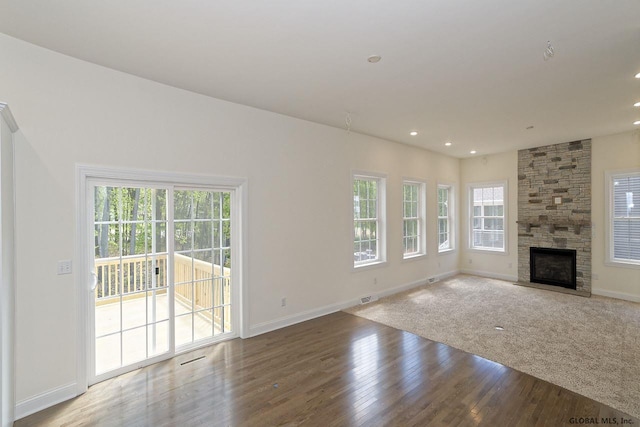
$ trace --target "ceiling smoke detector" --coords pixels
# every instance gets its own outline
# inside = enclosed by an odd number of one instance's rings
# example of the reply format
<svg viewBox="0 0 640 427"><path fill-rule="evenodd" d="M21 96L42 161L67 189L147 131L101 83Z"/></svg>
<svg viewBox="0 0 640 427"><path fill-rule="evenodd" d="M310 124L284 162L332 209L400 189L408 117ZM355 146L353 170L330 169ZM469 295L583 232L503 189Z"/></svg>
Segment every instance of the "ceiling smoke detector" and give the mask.
<svg viewBox="0 0 640 427"><path fill-rule="evenodd" d="M380 61L381 60L381 56L379 55L372 55L367 58L367 61L370 63L376 63Z"/></svg>

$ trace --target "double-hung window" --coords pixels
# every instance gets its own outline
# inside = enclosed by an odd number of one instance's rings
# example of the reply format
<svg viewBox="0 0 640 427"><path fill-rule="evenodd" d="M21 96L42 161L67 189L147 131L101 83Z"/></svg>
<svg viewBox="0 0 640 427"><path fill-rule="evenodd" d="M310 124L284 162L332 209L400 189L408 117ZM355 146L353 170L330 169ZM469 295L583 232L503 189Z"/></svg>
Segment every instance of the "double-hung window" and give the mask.
<svg viewBox="0 0 640 427"><path fill-rule="evenodd" d="M437 192L438 200L438 252L446 252L454 249L453 240L453 193L452 186L449 185L439 184Z"/></svg>
<svg viewBox="0 0 640 427"><path fill-rule="evenodd" d="M506 199L507 191L507 186L505 181L500 183L482 184L474 184L470 185L469 197L471 222L470 225L470 248L474 249L501 252L506 252L506 229L505 225L506 219L506 209L507 203Z"/></svg>
<svg viewBox="0 0 640 427"><path fill-rule="evenodd" d="M607 174L608 180L609 212L608 258L609 262L631 265L640 266L640 169L624 173Z"/></svg>
<svg viewBox="0 0 640 427"><path fill-rule="evenodd" d="M403 258L406 259L426 254L425 223L425 182L404 180L403 185Z"/></svg>
<svg viewBox="0 0 640 427"><path fill-rule="evenodd" d="M353 209L354 231L353 239L354 249L354 267L359 267L367 265L380 263L385 261L385 196L385 178L381 176L353 174Z"/></svg>

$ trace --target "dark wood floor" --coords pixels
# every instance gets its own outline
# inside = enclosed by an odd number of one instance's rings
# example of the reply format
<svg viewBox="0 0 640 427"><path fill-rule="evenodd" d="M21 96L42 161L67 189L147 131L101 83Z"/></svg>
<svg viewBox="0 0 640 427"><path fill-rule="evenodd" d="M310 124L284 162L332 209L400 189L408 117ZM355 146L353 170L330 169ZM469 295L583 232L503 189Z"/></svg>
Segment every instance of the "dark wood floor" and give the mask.
<svg viewBox="0 0 640 427"><path fill-rule="evenodd" d="M592 400L504 366L432 341L361 318L340 312L246 340L235 339L94 385L86 394L18 421L14 426L72 426L81 425L114 426L170 426L223 425L268 426L272 425L363 426L391 425L410 426L552 426L593 424L593 419L603 425L603 417L622 425L625 419L638 426L640 421ZM207 357L187 364L181 363L202 355Z"/></svg>

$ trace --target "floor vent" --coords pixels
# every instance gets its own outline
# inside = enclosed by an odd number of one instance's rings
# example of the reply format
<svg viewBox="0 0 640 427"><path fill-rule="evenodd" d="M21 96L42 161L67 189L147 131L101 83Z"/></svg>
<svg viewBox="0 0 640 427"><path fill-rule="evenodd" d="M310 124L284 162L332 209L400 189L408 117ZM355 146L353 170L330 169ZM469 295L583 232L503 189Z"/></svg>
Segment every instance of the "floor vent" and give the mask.
<svg viewBox="0 0 640 427"><path fill-rule="evenodd" d="M181 363L180 365L182 366L188 364L205 358L207 356L202 356L195 358Z"/></svg>
<svg viewBox="0 0 640 427"><path fill-rule="evenodd" d="M360 303L362 304L366 304L372 301L372 296L368 296L360 298Z"/></svg>

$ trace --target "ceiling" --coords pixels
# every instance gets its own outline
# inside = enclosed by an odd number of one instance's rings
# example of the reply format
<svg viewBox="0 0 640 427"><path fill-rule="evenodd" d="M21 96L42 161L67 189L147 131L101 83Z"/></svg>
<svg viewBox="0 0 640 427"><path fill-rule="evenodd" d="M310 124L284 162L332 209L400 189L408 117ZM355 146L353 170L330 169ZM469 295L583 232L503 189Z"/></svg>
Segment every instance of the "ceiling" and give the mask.
<svg viewBox="0 0 640 427"><path fill-rule="evenodd" d="M640 70L640 0L386 0L242 0L134 0L86 1L0 0L0 32L77 58L184 89L222 99L345 129L347 112L351 113L351 130L460 157L468 157L470 149L478 150L475 156L634 130L633 122L640 119L640 108L632 107L640 98L640 79L633 78ZM542 57L549 40L556 54L546 62ZM366 60L371 55L381 55L383 60L373 65Z"/></svg>

